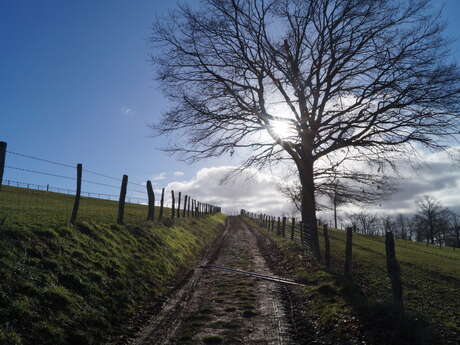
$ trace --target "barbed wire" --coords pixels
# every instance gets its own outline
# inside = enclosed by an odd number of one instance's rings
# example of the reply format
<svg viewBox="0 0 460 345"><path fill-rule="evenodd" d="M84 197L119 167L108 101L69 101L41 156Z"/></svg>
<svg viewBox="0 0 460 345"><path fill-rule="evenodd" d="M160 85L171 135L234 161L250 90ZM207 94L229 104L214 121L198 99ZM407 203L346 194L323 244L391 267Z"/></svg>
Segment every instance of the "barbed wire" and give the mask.
<svg viewBox="0 0 460 345"><path fill-rule="evenodd" d="M52 164L70 168L75 168L76 165L72 165L64 163L54 161L37 157L20 153L7 150L6 152L10 154L20 156L26 158L32 159L34 160L46 162Z"/></svg>
<svg viewBox="0 0 460 345"><path fill-rule="evenodd" d="M5 168L21 171L33 173L50 176L55 177L57 177L72 180L76 180L76 178L74 177L72 177L61 175L51 173L43 172L35 170L23 168L15 167L7 165L5 165Z"/></svg>
<svg viewBox="0 0 460 345"><path fill-rule="evenodd" d="M65 194L70 194L72 195L76 193L76 191L72 189L68 189L54 186L48 184L46 185L42 185L21 181L13 180L8 178L4 178L4 181L7 186L17 187L35 190L52 192L56 191ZM100 197L105 197L111 200L116 200L120 197L118 195L103 193L82 191L81 194L89 197L96 196ZM128 195L127 198L128 199L145 202L148 202L148 199L131 196Z"/></svg>
<svg viewBox="0 0 460 345"><path fill-rule="evenodd" d="M65 163L55 161L38 157L8 150L6 151L9 155L10 154L34 160L45 162L47 163L65 167L75 169L76 165L76 164L73 165ZM103 173L97 172L91 169L83 168L84 171L98 176L117 181L120 181L120 178L113 177ZM136 182L131 181L130 183L137 186L144 187L144 185Z"/></svg>
<svg viewBox="0 0 460 345"><path fill-rule="evenodd" d="M16 167L5 165L5 168L21 171L25 172L38 174L42 175L55 177L67 179L76 181L78 179L75 177L73 177L62 175L46 172L31 169ZM82 179L82 182L112 188L117 189L121 188L119 186L111 185L104 183L94 181L90 180ZM135 190L134 189L130 191L143 194L147 193L144 191ZM128 184L130 183L129 181Z"/></svg>

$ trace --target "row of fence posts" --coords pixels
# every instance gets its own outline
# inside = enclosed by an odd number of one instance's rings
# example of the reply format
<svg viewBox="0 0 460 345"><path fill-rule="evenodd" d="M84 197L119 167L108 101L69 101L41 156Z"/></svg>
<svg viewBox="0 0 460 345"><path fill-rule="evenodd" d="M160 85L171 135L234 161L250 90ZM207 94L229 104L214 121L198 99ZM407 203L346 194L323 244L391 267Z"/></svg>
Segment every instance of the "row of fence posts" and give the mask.
<svg viewBox="0 0 460 345"><path fill-rule="evenodd" d="M174 189L171 192L171 200L172 204L171 209L171 219L185 217L200 217L221 212L221 208L210 204L200 202L192 198L188 195L184 195L184 201L181 209L182 193L178 192L178 197L177 204ZM118 205L117 224L124 225L124 213L128 182L128 175L123 175ZM77 186L73 209L70 223L74 225L76 221L79 207L81 190L82 176L82 164L77 164ZM150 180L148 180L146 184L148 200L147 215L147 221L155 221L155 194ZM165 188L162 188L158 220L162 221L164 214Z"/></svg>
<svg viewBox="0 0 460 345"><path fill-rule="evenodd" d="M386 232L385 237L386 264L388 277L391 281L393 301L396 307L402 312L404 311L402 282L401 277L400 267L396 257L394 236L392 232ZM240 215L254 219L260 225L264 227L270 232L275 232L275 222L276 224L276 234L286 239L286 229L287 217L276 217L263 214L258 214L241 210ZM344 270L344 274L348 279L352 280L352 252L353 232L356 232L356 228L350 227L346 227L346 234L345 255ZM324 246L325 252L324 263L327 270L331 270L331 255L329 229L327 224L322 225L324 240ZM293 217L291 221L291 230L290 239L294 241L296 219ZM303 245L306 236L303 232L302 222L299 222L300 228L300 240Z"/></svg>
<svg viewBox="0 0 460 345"><path fill-rule="evenodd" d="M176 204L176 198L175 193L172 189L171 194L172 201L171 214L171 218L190 217L199 217L213 214L221 212L221 208L210 204L200 202L192 198L188 195L185 195L182 203L182 193L178 192L178 199ZM76 192L70 220L70 224L75 225L77 219L80 204L83 166L80 162L77 166L77 179ZM128 175L123 175L118 204L117 223L121 225L124 224L124 219L126 198L128 183ZM146 185L148 198L148 204L147 221L155 221L155 195L151 181L147 181ZM7 142L0 142L0 192L2 187L3 175L5 166ZM164 216L165 187L162 190L158 220L162 220Z"/></svg>

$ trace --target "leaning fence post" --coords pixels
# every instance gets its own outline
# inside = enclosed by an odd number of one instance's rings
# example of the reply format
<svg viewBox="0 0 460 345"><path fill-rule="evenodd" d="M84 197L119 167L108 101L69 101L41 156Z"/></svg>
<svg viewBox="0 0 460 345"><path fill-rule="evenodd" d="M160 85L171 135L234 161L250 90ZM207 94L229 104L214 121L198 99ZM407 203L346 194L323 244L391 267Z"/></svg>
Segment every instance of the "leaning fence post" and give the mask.
<svg viewBox="0 0 460 345"><path fill-rule="evenodd" d="M152 221L154 221L155 211L155 197L154 192L152 186L152 184L150 180L148 180L146 185L147 189L148 199L148 215L147 220Z"/></svg>
<svg viewBox="0 0 460 345"><path fill-rule="evenodd" d="M185 217L186 215L187 200L188 196L186 194L184 197L183 215L181 216Z"/></svg>
<svg viewBox="0 0 460 345"><path fill-rule="evenodd" d="M5 165L6 157L7 143L2 141L0 143L0 191L2 186L3 180L4 169Z"/></svg>
<svg viewBox="0 0 460 345"><path fill-rule="evenodd" d="M162 192L161 197L160 205L159 220L161 220L163 216L164 208L164 198L165 188L162 188Z"/></svg>
<svg viewBox="0 0 460 345"><path fill-rule="evenodd" d="M70 224L75 225L76 220L79 208L81 191L82 175L82 164L80 163L78 164L77 165L77 184L76 193L74 201L74 204L71 216L70 223Z"/></svg>
<svg viewBox="0 0 460 345"><path fill-rule="evenodd" d="M330 267L330 243L328 226L326 223L323 227L324 238L325 244L325 264L327 269L331 268Z"/></svg>
<svg viewBox="0 0 460 345"><path fill-rule="evenodd" d="M295 224L295 219L293 216L291 226L291 240L294 240Z"/></svg>
<svg viewBox="0 0 460 345"><path fill-rule="evenodd" d="M282 220L282 237L285 238L286 236L286 217L283 217Z"/></svg>
<svg viewBox="0 0 460 345"><path fill-rule="evenodd" d="M401 280L400 267L395 254L395 245L393 233L391 232L386 232L385 241L386 256L387 268L388 275L391 281L393 298L394 303L399 309L402 313L404 311L402 283Z"/></svg>
<svg viewBox="0 0 460 345"><path fill-rule="evenodd" d="M178 198L177 213L177 218L180 218L180 214L181 200L181 192L179 192Z"/></svg>
<svg viewBox="0 0 460 345"><path fill-rule="evenodd" d="M345 275L351 278L352 274L352 238L353 234L352 227L347 227L346 230L346 241L345 262L345 268L344 266Z"/></svg>
<svg viewBox="0 0 460 345"><path fill-rule="evenodd" d="M171 190L172 203L171 212L171 218L174 219L175 215L175 195L173 190Z"/></svg>
<svg viewBox="0 0 460 345"><path fill-rule="evenodd" d="M127 175L123 175L123 176L120 193L119 202L118 212L117 223L118 224L122 225L124 220L124 210L126 195L127 189L128 177Z"/></svg>

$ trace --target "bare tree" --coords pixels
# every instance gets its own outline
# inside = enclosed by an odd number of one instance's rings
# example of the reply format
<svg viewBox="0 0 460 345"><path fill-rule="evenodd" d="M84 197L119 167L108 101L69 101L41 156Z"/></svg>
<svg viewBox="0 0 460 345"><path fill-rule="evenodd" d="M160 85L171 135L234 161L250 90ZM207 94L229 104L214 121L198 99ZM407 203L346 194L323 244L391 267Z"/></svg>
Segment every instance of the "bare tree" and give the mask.
<svg viewBox="0 0 460 345"><path fill-rule="evenodd" d="M419 225L418 229L419 233L419 240L425 239L427 243L435 244L436 239L441 246L443 238L443 233L447 225L447 220L449 216L448 209L442 206L439 201L429 196L424 196L421 200L417 202L418 210L417 216Z"/></svg>
<svg viewBox="0 0 460 345"><path fill-rule="evenodd" d="M369 235L373 236L378 234L379 220L379 218L374 214L369 213L365 211L362 211L357 213L353 216L356 218L356 222L359 229L362 234Z"/></svg>
<svg viewBox="0 0 460 345"><path fill-rule="evenodd" d="M392 161L398 153L405 152L415 143L439 150L448 144L447 138L459 132L459 95L460 75L458 67L448 62L449 54L438 17L430 15L429 0L204 0L201 9L181 7L167 18L154 23L152 41L156 48L153 60L158 67L158 78L174 106L163 114L163 121L154 126L161 135L179 131L179 143L168 148L171 152L183 153L183 159L194 160L234 153L236 149L242 149L250 156L241 166L264 166L289 159L296 166L301 187L301 212L308 245L314 256L320 257L316 217L315 188L333 174L349 175L369 162L379 174L384 163Z"/></svg>

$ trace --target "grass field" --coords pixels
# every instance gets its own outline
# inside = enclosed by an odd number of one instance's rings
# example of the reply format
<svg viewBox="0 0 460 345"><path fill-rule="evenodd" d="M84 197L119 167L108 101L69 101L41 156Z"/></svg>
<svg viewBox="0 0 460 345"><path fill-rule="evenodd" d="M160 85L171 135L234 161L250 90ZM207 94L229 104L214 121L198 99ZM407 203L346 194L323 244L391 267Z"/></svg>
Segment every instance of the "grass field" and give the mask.
<svg viewBox="0 0 460 345"><path fill-rule="evenodd" d="M423 344L447 344L452 345L460 343L460 250L451 248L428 247L424 244L401 240L396 240L396 254L401 266L405 305L407 310L407 316L399 335L384 334L385 327L395 327L394 321L397 317L391 307L392 298L390 282L387 276L384 238L353 234L353 284L350 288L344 280L342 274L344 268L345 246L345 232L338 230L330 230L332 267L330 272L325 272L324 268L317 272L304 272L297 266L299 276L312 284L312 289L307 293L318 313L327 317L323 321L329 318L331 314L352 313L361 320L360 326L368 329L376 326L374 333L382 332L383 344L390 344L393 336L396 343ZM292 251L297 255L302 251L299 245L262 230L276 241L286 251ZM330 294L319 293L321 289L334 295L334 291L339 291L344 299L339 302L330 302ZM324 240L320 230L320 242L322 251L324 255ZM356 289L353 293L349 294L349 289ZM382 327L378 328L378 322Z"/></svg>
<svg viewBox="0 0 460 345"><path fill-rule="evenodd" d="M53 226L65 224L69 221L73 206L74 200L74 196L65 194L33 190L8 186L3 186L0 195L0 221L6 216L6 221L11 224L24 225L28 226L37 225L37 226L48 225ZM78 216L78 220L82 221L107 222L115 222L117 216L118 202L114 201L87 197L81 197L80 206ZM125 208L125 219L126 223L136 223L144 221L147 216L147 208L145 205L126 203ZM170 209L165 208L165 214L170 215ZM155 208L157 217L159 208Z"/></svg>
<svg viewBox="0 0 460 345"><path fill-rule="evenodd" d="M403 240L396 240L396 253L401 269L404 292L404 301L408 310L428 321L442 341L438 343L458 344L460 340L460 251L449 247L441 248ZM355 282L359 285L367 298L374 302L381 303L388 303L391 299L390 283L387 277L384 238L360 235L355 233L353 237L353 274ZM345 251L345 231L331 231L331 253L333 260L333 269L337 272L343 271Z"/></svg>
<svg viewBox="0 0 460 345"><path fill-rule="evenodd" d="M222 230L225 217L221 214L199 218L183 218L170 222L145 222L148 207L141 205L127 205L126 226L115 225L116 202L86 198L82 199L82 214L76 227L67 226L69 208L72 204L72 198L61 194L6 188L0 191L0 223L6 218L0 229L0 345L40 345L101 344L110 336L118 336L127 330L125 323L147 299L151 302L159 299L178 272L191 267L202 249L210 245Z"/></svg>

